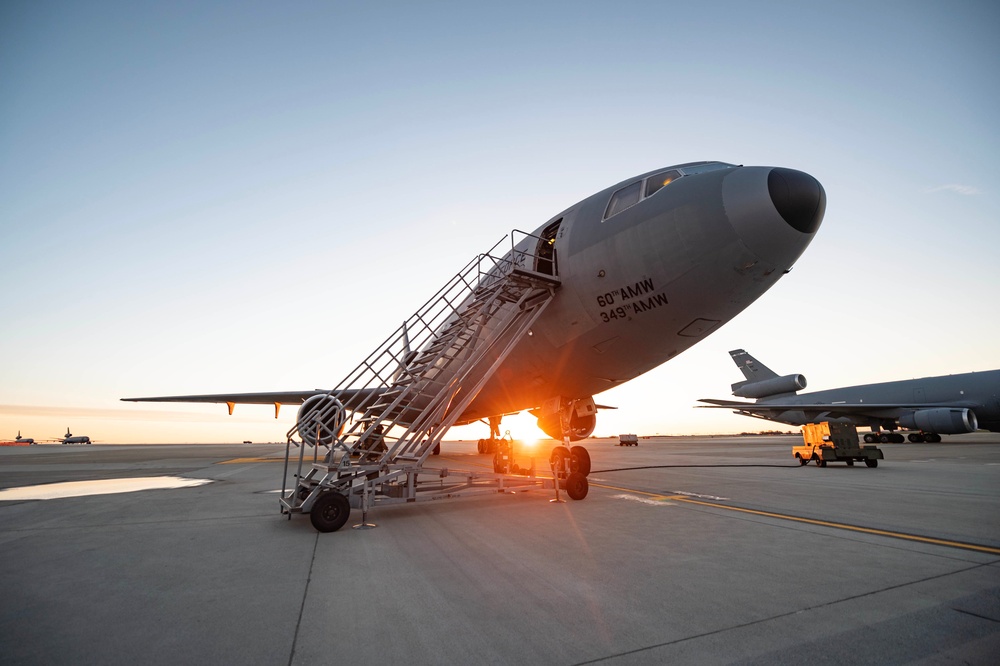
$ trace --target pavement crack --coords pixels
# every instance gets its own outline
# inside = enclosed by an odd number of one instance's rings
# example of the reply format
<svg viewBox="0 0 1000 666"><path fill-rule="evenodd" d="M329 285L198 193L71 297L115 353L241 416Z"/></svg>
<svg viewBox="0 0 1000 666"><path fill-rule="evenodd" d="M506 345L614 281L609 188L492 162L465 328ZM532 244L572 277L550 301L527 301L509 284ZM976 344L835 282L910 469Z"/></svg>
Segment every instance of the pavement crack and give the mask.
<svg viewBox="0 0 1000 666"><path fill-rule="evenodd" d="M952 610L961 613L974 617L996 623L1000 623L998 619L958 608L952 608Z"/></svg>
<svg viewBox="0 0 1000 666"><path fill-rule="evenodd" d="M652 650L745 628L819 609L872 596L918 584L967 572L984 567L991 566L991 564L979 564L961 569L889 586L875 590L834 600L752 621L743 623L673 640L621 652L577 663L573 666L583 666L600 663L630 655L638 654ZM953 609L979 618L995 621L990 618L957 609Z"/></svg>
<svg viewBox="0 0 1000 666"><path fill-rule="evenodd" d="M314 540L314 544L306 583L303 594L299 613L296 624L293 642L288 662L288 666L292 666L296 649L302 621L304 614L304 610L310 586L318 545L320 533L317 533Z"/></svg>

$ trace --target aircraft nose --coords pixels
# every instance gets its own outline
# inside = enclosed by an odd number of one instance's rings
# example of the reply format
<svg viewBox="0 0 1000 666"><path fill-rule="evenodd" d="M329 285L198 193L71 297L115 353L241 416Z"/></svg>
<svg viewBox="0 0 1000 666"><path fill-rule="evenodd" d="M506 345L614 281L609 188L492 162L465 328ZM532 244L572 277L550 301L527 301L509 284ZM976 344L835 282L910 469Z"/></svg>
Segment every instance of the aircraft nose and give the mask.
<svg viewBox="0 0 1000 666"><path fill-rule="evenodd" d="M779 167L741 167L728 174L722 184L723 203L729 222L745 246L762 261L776 268L788 270L809 244L822 221L825 212L826 196L821 184L810 175L800 171Z"/></svg>
<svg viewBox="0 0 1000 666"><path fill-rule="evenodd" d="M822 220L826 203L825 191L817 180L805 172L784 168L772 168L768 174L767 185L770 198L781 217L793 228L803 233L811 234L817 230Z"/></svg>

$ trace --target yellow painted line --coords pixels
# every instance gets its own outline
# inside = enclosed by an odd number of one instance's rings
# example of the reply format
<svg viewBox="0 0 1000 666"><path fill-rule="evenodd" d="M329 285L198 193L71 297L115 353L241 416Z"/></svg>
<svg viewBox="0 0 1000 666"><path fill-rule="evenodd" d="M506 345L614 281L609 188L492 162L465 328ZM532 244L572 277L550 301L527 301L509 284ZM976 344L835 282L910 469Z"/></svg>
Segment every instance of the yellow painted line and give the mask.
<svg viewBox="0 0 1000 666"><path fill-rule="evenodd" d="M277 462L284 462L284 458L270 458L249 457L245 458L239 458L222 461L216 464L239 464L254 463Z"/></svg>
<svg viewBox="0 0 1000 666"><path fill-rule="evenodd" d="M808 524L906 540L936 545L940 545L974 551L1000 555L1000 548L985 546L981 545L909 534L828 521L818 520L771 512L756 510L693 499L685 496L671 497L677 501L710 507Z"/></svg>

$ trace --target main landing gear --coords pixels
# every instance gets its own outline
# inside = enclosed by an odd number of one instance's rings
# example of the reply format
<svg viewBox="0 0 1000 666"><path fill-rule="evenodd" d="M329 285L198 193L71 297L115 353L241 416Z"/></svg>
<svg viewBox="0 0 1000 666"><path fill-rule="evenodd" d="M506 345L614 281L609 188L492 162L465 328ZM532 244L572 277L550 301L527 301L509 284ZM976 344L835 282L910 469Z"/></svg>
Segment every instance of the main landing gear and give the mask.
<svg viewBox="0 0 1000 666"><path fill-rule="evenodd" d="M939 443L943 440L940 435L935 433L914 432L908 434L905 438L902 434L894 432L883 432L875 431L864 435L864 441L867 443L903 443L907 440L912 443Z"/></svg>
<svg viewBox="0 0 1000 666"><path fill-rule="evenodd" d="M903 435L893 432L873 432L865 434L863 439L865 443L902 443L906 441Z"/></svg>

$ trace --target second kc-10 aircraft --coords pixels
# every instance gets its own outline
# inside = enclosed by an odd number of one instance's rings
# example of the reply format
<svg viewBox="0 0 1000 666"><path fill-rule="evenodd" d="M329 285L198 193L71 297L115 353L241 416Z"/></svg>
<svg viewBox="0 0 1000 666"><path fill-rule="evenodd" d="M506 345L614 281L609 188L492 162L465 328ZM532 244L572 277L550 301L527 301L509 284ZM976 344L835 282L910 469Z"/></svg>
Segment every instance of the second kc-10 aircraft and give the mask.
<svg viewBox="0 0 1000 666"><path fill-rule="evenodd" d="M872 432L864 436L866 442L903 443L904 437L894 431L900 427L913 431L907 436L910 442L941 442L941 434L965 434L981 429L1000 433L1000 370L995 370L846 387L801 394L796 392L806 387L806 378L800 374L780 376L743 350L729 352L747 380L732 385L733 395L756 400L755 402L703 399L704 407L733 409L735 413L793 425L831 421L841 421L872 428Z"/></svg>
<svg viewBox="0 0 1000 666"><path fill-rule="evenodd" d="M485 358L476 391L450 423L459 425L489 418L492 432L498 434L499 417L530 409L538 419L539 427L553 438L576 441L590 436L596 427L596 395L651 370L699 342L747 307L786 274L814 237L824 216L827 194L815 178L800 171L778 167L740 166L719 162L696 162L667 167L633 177L590 196L555 216L514 246L504 260L556 283L551 301L505 356ZM229 403L267 404L293 404L301 404L297 418L300 433L306 438L315 412L332 391L304 391L124 398L128 401ZM373 390L392 396L396 377L405 376L408 363L437 349L454 316L417 348L404 354L393 381ZM408 406L396 407L395 425L406 425ZM449 377L444 369L434 380L446 384ZM347 389L338 396L359 395L362 389ZM459 404L453 394L448 404Z"/></svg>

